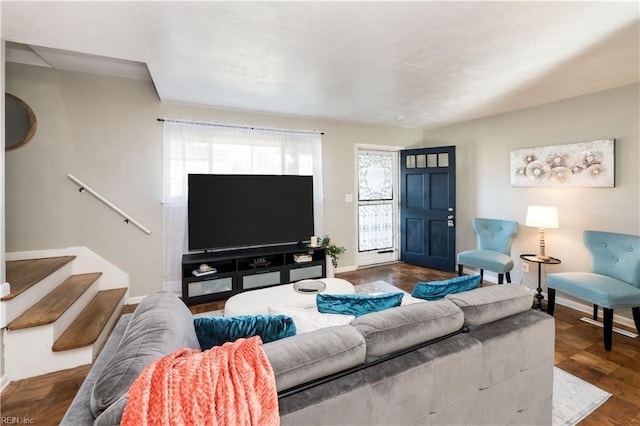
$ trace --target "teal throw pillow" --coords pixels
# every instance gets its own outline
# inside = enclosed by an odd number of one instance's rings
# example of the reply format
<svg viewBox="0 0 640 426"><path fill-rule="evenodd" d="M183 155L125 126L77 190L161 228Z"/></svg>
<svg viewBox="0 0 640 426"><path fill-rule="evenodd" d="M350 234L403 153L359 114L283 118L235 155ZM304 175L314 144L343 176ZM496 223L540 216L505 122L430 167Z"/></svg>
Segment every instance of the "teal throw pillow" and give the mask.
<svg viewBox="0 0 640 426"><path fill-rule="evenodd" d="M227 342L232 342L240 338L244 338L259 335L265 343L296 335L296 327L292 318L284 315L244 315L232 317L204 317L194 318L194 326L202 351L209 349L214 346L219 346Z"/></svg>
<svg viewBox="0 0 640 426"><path fill-rule="evenodd" d="M418 282L415 286L412 292L412 296L418 298L431 301L432 300L438 300L443 298L448 294L458 293L475 289L480 285L480 275L465 275L441 281L427 282Z"/></svg>
<svg viewBox="0 0 640 426"><path fill-rule="evenodd" d="M377 295L345 294L317 294L316 300L318 311L323 313L349 315L353 315L357 317L368 313L380 311L401 305L403 293L399 292L397 293L388 293Z"/></svg>

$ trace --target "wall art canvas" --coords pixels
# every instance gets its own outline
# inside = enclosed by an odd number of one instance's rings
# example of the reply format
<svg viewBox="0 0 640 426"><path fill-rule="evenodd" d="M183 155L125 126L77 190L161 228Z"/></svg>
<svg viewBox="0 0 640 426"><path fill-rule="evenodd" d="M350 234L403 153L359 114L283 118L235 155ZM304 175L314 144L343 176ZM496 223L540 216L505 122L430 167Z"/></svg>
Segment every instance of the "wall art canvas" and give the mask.
<svg viewBox="0 0 640 426"><path fill-rule="evenodd" d="M560 187L614 187L614 139L605 139L586 142L519 149L511 151L510 156L511 180L511 186L518 187L533 187L537 186Z"/></svg>

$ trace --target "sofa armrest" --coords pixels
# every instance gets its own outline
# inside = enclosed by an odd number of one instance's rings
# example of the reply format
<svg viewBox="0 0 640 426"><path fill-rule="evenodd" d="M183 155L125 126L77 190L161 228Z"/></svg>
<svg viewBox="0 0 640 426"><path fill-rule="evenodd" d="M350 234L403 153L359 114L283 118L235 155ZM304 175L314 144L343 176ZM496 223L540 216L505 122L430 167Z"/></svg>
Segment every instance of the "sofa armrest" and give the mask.
<svg viewBox="0 0 640 426"><path fill-rule="evenodd" d="M127 327L131 318L132 314L125 314L120 318L107 341L77 393L63 418L61 422L61 426L81 426L94 424L94 417L90 408L90 401L94 386L100 375L104 367L108 362L116 351Z"/></svg>

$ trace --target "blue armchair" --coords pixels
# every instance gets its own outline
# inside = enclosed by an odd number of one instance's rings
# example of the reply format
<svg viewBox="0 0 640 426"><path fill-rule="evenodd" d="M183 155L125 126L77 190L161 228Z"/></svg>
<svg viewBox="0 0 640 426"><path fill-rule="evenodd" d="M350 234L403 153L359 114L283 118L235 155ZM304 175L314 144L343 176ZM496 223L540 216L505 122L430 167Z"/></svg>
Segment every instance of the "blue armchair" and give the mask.
<svg viewBox="0 0 640 426"><path fill-rule="evenodd" d="M614 309L631 307L636 328L640 334L640 236L596 231L585 231L583 237L584 243L591 255L591 272L569 272L547 274L548 297L548 313L553 315L557 290L586 301L593 305L593 319L597 321L598 305L603 307L603 337L605 349L610 351L612 346L613 316Z"/></svg>
<svg viewBox="0 0 640 426"><path fill-rule="evenodd" d="M513 270L514 262L510 255L512 242L518 231L518 222L505 220L478 218L473 218L473 228L477 235L478 249L466 251L459 253L457 257L458 269L458 275L462 276L464 265L479 268L482 283L483 271L487 270L498 274L498 280L499 284L503 283L505 274L508 283L511 283L510 271Z"/></svg>

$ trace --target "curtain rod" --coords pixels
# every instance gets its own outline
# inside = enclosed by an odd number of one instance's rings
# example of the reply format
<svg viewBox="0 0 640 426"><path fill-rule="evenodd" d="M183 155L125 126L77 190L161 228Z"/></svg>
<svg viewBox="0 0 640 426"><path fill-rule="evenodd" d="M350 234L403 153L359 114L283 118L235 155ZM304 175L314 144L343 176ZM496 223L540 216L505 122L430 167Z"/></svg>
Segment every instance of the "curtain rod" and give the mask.
<svg viewBox="0 0 640 426"><path fill-rule="evenodd" d="M164 122L178 123L189 124L194 124L217 127L242 129L253 130L269 131L276 132L298 134L317 134L324 135L324 132L309 130L310 131L300 130L293 130L272 128L237 125L216 123L201 121L185 120L162 118L157 118L157 121Z"/></svg>

